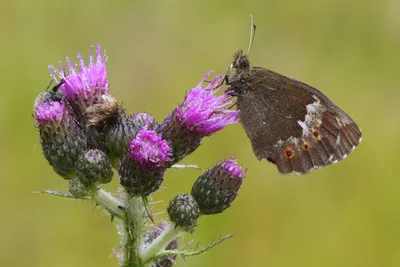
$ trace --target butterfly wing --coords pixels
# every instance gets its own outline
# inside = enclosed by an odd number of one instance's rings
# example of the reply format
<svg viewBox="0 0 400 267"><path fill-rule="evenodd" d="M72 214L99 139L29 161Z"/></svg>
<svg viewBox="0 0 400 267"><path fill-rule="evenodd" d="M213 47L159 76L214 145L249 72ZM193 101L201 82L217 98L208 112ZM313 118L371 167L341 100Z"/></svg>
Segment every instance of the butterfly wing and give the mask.
<svg viewBox="0 0 400 267"><path fill-rule="evenodd" d="M264 158L277 165L278 169L281 173L290 173L294 171L300 173L305 173L314 169L337 162L345 158L361 141L361 131L354 121L343 111L318 90L308 85L263 68L255 67L243 74L240 80L231 84L232 89L240 92L238 97L237 106L240 111L240 120L252 144L253 150L259 160Z"/></svg>

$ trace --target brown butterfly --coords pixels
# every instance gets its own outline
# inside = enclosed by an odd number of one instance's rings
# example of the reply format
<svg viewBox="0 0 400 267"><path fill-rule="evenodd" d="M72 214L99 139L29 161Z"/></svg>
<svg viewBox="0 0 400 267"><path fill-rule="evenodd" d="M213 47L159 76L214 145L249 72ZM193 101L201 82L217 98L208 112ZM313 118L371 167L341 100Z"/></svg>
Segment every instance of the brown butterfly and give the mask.
<svg viewBox="0 0 400 267"><path fill-rule="evenodd" d="M292 172L305 173L323 166L335 163L345 158L361 142L362 136L360 128L349 116L320 91L313 87L262 67L253 67L247 57L254 39L255 27L252 19L250 44L247 54L239 50L234 56L234 60L230 67L226 76L226 83L231 86L226 91L231 95L237 97L237 106L241 123L250 139L254 153L259 160L266 159L278 167L279 172L287 174ZM231 68L235 69L234 75L230 76Z"/></svg>

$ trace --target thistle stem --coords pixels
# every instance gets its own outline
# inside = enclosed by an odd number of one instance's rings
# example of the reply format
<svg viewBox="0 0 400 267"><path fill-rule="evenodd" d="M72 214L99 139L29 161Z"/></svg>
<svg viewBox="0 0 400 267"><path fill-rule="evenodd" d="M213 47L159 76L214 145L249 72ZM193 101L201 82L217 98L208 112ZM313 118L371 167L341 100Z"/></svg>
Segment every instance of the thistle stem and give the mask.
<svg viewBox="0 0 400 267"><path fill-rule="evenodd" d="M93 187L93 198L97 204L101 205L103 207L113 216L118 217L123 219L125 216L125 214L123 210L124 206L125 206L123 202L114 197L109 193L102 189L99 189L95 187Z"/></svg>
<svg viewBox="0 0 400 267"><path fill-rule="evenodd" d="M186 231L182 228L178 226L177 228L175 224L170 224L162 233L159 237L154 240L151 244L140 252L140 256L144 264L145 263L146 264L153 260L155 256L161 252L165 251L165 249L170 242L171 242L180 235Z"/></svg>
<svg viewBox="0 0 400 267"><path fill-rule="evenodd" d="M127 228L129 236L129 241L127 245L129 252L128 257L128 261L130 265L126 265L126 267L143 267L143 262L138 254L141 249L142 241L146 231L145 225L148 217L143 202L142 197L135 196L130 199L126 208L126 212L127 218L126 217Z"/></svg>

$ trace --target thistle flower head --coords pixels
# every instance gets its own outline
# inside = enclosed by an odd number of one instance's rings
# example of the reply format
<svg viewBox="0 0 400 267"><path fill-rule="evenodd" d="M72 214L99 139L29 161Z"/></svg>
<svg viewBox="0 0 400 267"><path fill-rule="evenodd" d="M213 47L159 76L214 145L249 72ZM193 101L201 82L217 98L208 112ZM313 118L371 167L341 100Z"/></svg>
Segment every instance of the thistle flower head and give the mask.
<svg viewBox="0 0 400 267"><path fill-rule="evenodd" d="M187 93L184 100L175 110L172 119L178 120L182 125L182 127L186 128L195 134L205 136L212 134L222 129L226 126L232 123L237 122L238 118L238 111L228 109L229 105L233 103L232 101L228 101L229 95L225 93L220 96L214 95L222 88L221 83L224 79L223 75L218 75L203 88L203 84L206 80L214 71L209 71L198 85Z"/></svg>
<svg viewBox="0 0 400 267"><path fill-rule="evenodd" d="M203 137L208 136L222 129L226 126L232 123L237 122L238 118L238 111L229 109L229 105L233 104L235 100L229 100L230 96L226 93L219 96L215 94L224 86L221 86L224 79L222 75L218 75L204 87L203 84L213 71L209 71L204 77L200 83L186 94L184 101L171 112L157 128L157 132L161 133L164 139L169 141L173 149L173 159L172 163L177 163L185 157L193 152L200 146Z"/></svg>
<svg viewBox="0 0 400 267"><path fill-rule="evenodd" d="M46 102L38 103L35 108L35 113L34 117L40 127L43 126L52 126L59 125L65 116L66 114L66 110L64 102L53 101L50 101Z"/></svg>
<svg viewBox="0 0 400 267"><path fill-rule="evenodd" d="M138 163L138 165L145 169L152 171L159 171L165 169L164 165L171 161L171 149L167 142L159 135L154 131L145 128L138 132L135 138L131 142L128 149L129 154L132 160Z"/></svg>
<svg viewBox="0 0 400 267"><path fill-rule="evenodd" d="M135 138L130 143L127 154L122 158L119 169L120 181L130 195L144 195L146 196L155 191L159 188L163 180L163 176L168 164L171 160L171 149L167 142L159 135L155 131L149 130L145 127L137 133Z"/></svg>
<svg viewBox="0 0 400 267"><path fill-rule="evenodd" d="M89 64L86 66L82 56L78 51L78 63L73 65L68 57L66 57L68 74L65 73L65 68L63 68L60 61L60 65L59 69L54 66L49 66L49 68L51 75L56 81L58 83L60 79L64 79L64 84L60 86L60 89L68 100L77 104L82 107L86 107L98 102L101 96L109 92L109 84L107 79L106 64L107 57L105 51L101 54L100 44L96 46L95 57L92 53L93 47L91 49L89 56Z"/></svg>
<svg viewBox="0 0 400 267"><path fill-rule="evenodd" d="M212 214L221 213L230 206L235 199L245 176L245 171L237 163L233 157L228 160L224 160L218 165L207 171L200 176L193 185L191 194L196 200L202 214Z"/></svg>

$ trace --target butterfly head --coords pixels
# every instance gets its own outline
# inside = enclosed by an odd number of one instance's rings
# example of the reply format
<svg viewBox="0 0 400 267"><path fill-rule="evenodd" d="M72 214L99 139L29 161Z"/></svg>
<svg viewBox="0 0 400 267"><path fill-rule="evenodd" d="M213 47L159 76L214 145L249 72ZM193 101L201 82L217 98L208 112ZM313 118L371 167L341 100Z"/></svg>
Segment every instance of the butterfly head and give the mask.
<svg viewBox="0 0 400 267"><path fill-rule="evenodd" d="M234 54L234 60L232 64L232 67L238 70L246 70L250 68L250 63L247 57L241 49Z"/></svg>

